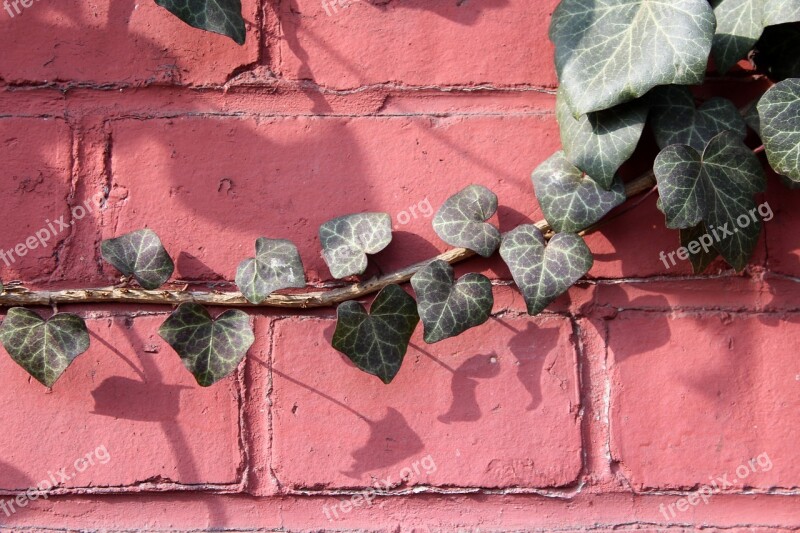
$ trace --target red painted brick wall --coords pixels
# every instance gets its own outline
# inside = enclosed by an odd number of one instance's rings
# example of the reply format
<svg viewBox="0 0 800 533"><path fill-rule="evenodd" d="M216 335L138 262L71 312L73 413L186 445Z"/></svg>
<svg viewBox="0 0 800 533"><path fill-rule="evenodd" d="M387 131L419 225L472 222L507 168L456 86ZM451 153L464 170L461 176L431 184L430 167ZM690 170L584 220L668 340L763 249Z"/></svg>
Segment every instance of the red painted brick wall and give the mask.
<svg viewBox="0 0 800 533"><path fill-rule="evenodd" d="M775 211L747 272L691 277L686 264L666 271L657 254L678 246L651 197L586 239L597 257L589 279L532 319L499 260L473 260L456 270L479 269L496 281L494 316L487 325L430 347L417 331L403 369L390 387L356 370L328 344L335 322L333 309L298 314L269 309L252 313L257 340L237 374L208 389L200 389L156 331L171 309L107 305L61 308L85 316L94 344L48 392L0 351L0 502L14 502L13 513L0 512L1 530L361 530L680 530L784 531L800 529L800 455L796 443L800 386L797 225L800 221L800 196L771 181L765 199ZM0 197L3 207L0 243L7 250L100 192L109 202L10 266L0 264L2 280L21 279L35 289L113 284L117 274L99 259L98 241L146 226L157 231L177 263L175 278L182 284L230 288L237 265L261 235L297 242L313 285L332 281L318 251L317 227L331 217L366 210L392 213L396 232L393 244L374 261L384 273L445 251L424 211L470 183L484 183L500 196L499 224L503 230L542 217L529 182L530 171L560 146L553 112L555 79L547 28L556 0L384 0L377 5L355 0L346 8L313 0L245 0L247 46L189 28L148 0L37 1L14 19L0 10ZM57 481L58 488L35 500L19 497L27 488ZM740 76L726 89L742 100L753 84ZM631 166L645 166L654 150L645 147Z"/></svg>

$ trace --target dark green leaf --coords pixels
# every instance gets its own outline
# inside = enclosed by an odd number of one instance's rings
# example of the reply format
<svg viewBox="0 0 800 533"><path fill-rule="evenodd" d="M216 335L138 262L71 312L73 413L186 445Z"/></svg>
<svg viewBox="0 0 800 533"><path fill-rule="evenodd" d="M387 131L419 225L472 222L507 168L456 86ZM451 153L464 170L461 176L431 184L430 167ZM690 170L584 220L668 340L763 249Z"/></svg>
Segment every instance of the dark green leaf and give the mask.
<svg viewBox="0 0 800 533"><path fill-rule="evenodd" d="M117 238L106 240L101 243L101 251L102 257L126 276L133 276L143 288L151 290L159 287L169 279L174 270L174 263L164 248L159 238L152 230L145 229L129 233Z"/></svg>
<svg viewBox="0 0 800 533"><path fill-rule="evenodd" d="M742 141L746 135L746 123L734 104L725 98L713 98L703 104L699 109L695 108L694 99L688 88L676 86L659 87L649 97L653 105L651 112L652 123L657 142L661 149L674 144L685 144L701 152L712 138L724 131L731 131L737 134Z"/></svg>
<svg viewBox="0 0 800 533"><path fill-rule="evenodd" d="M241 0L155 0L157 5L165 8L187 24L196 28L228 36L238 44L244 45L246 36L245 23L241 13Z"/></svg>
<svg viewBox="0 0 800 533"><path fill-rule="evenodd" d="M544 162L532 173L532 180L536 195L546 220L556 232L576 232L584 229L599 220L615 207L622 204L626 199L624 186L618 178L613 184L611 190L606 191L590 177L584 175L582 171L568 161L563 151L559 151Z"/></svg>
<svg viewBox="0 0 800 533"><path fill-rule="evenodd" d="M305 286L306 281L302 263L299 253L295 245L287 240L268 239L263 237L256 240L256 257L247 259L240 263L236 275L236 283L243 294L251 303L259 304L271 293L284 288L301 288Z"/></svg>
<svg viewBox="0 0 800 533"><path fill-rule="evenodd" d="M769 26L800 21L800 3L796 0L764 0L763 26Z"/></svg>
<svg viewBox="0 0 800 533"><path fill-rule="evenodd" d="M546 308L549 303L568 290L572 285L589 271L593 263L593 258L591 252L581 237L570 233L559 233L552 237L547 246L541 232L535 225L522 225L505 234L500 249L500 255L509 267L513 277L525 300L529 315L536 315Z"/></svg>
<svg viewBox="0 0 800 533"><path fill-rule="evenodd" d="M718 71L724 73L740 60L744 58L753 47L763 30L764 6L764 0L712 0L717 24L712 49L713 54Z"/></svg>
<svg viewBox="0 0 800 533"><path fill-rule="evenodd" d="M689 256L689 260L692 265L694 274L699 274L705 271L708 267L720 254L714 247L707 244L709 238L713 239L713 235L708 231L705 224L701 223L691 228L680 229L680 240L681 246L686 248ZM692 247L698 251L695 253L688 248L692 242L698 242L698 244L704 244L706 246Z"/></svg>
<svg viewBox="0 0 800 533"><path fill-rule="evenodd" d="M570 162L590 176L605 189L610 189L620 166L631 157L642 134L647 116L647 107L642 100L626 103L608 110L582 115L576 119L564 100L563 89L559 89L555 111L560 127L563 149Z"/></svg>
<svg viewBox="0 0 800 533"><path fill-rule="evenodd" d="M339 217L323 224L319 230L320 240L323 250L323 256L334 278L339 279L353 275L359 275L364 273L368 263L367 254L375 254L386 248L392 239L392 226L391 217L385 213L361 213Z"/></svg>
<svg viewBox="0 0 800 533"><path fill-rule="evenodd" d="M697 84L703 81L715 26L714 13L706 0L562 0L553 15L549 35L555 46L556 68L569 105L576 116L609 108L641 96L656 86L671 84Z"/></svg>
<svg viewBox="0 0 800 533"><path fill-rule="evenodd" d="M800 79L792 78L781 82L770 88L762 97L757 105L761 127L761 135L766 151L769 163L775 171L796 182L800 182Z"/></svg>
<svg viewBox="0 0 800 533"><path fill-rule="evenodd" d="M480 274L470 272L455 282L453 269L451 265L441 260L435 260L420 270L411 279L411 283L417 296L419 313L424 325L424 341L430 344L458 335L471 328L486 322L491 314L493 303L491 280Z"/></svg>
<svg viewBox="0 0 800 533"><path fill-rule="evenodd" d="M800 78L800 23L794 23L767 27L754 47L752 59L757 71L767 75L773 81L782 81L788 78Z"/></svg>
<svg viewBox="0 0 800 533"><path fill-rule="evenodd" d="M50 387L54 384L72 362L76 358L87 350L90 344L89 334L83 319L73 314L63 313L56 314L45 321L37 314L24 308L15 307L9 310L0 328L0 341L13 360L21 366L33 377L45 386Z"/></svg>
<svg viewBox="0 0 800 533"><path fill-rule="evenodd" d="M438 236L447 243L453 246L466 248L474 251L485 258L492 255L499 245L500 241L500 233L498 229L485 221L492 217L497 209L498 203L497 196L486 187L479 185L470 185L449 198L436 213L433 220L433 227Z"/></svg>
<svg viewBox="0 0 800 533"><path fill-rule="evenodd" d="M413 298L397 285L389 285L380 291L373 303L369 315L361 303L350 301L340 304L337 310L337 324L332 341L332 347L343 353L361 370L378 377L386 384L390 383L399 371L406 353L411 336L419 321L416 304Z"/></svg>
<svg viewBox="0 0 800 533"><path fill-rule="evenodd" d="M241 310L228 310L213 320L208 312L202 305L192 302L181 304L159 328L159 334L177 352L186 368L193 374L199 385L207 387L224 378L234 371L252 345L255 339L248 315Z"/></svg>

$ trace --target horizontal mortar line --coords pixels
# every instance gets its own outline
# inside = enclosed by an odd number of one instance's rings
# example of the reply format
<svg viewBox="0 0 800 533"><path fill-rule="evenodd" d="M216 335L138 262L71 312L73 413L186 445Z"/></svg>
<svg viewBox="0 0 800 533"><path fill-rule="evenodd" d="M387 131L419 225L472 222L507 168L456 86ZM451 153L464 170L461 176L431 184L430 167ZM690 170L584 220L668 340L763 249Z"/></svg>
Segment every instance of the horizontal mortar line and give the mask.
<svg viewBox="0 0 800 533"><path fill-rule="evenodd" d="M114 486L80 487L62 488L47 490L33 490L30 494L52 497L56 496L95 495L138 494L144 492L153 494L167 492L174 492L178 493L193 492L215 494L245 494L240 483L230 484L188 484L167 482L160 484L153 482L142 482L128 485ZM28 492L31 489L19 489L13 490L1 489L0 496L11 496Z"/></svg>
<svg viewBox="0 0 800 533"><path fill-rule="evenodd" d="M436 495L445 496L472 495L479 494L484 495L507 496L511 495L536 496L556 500L571 500L581 493L582 485L572 488L568 486L562 489L556 488L551 489L530 487L511 487L503 489L499 489L476 487L442 487L423 485L397 490L377 490L370 485L362 488L315 490L292 489L287 491L287 495L310 497L331 496L350 496L372 491L377 496L388 498L400 498L411 495Z"/></svg>

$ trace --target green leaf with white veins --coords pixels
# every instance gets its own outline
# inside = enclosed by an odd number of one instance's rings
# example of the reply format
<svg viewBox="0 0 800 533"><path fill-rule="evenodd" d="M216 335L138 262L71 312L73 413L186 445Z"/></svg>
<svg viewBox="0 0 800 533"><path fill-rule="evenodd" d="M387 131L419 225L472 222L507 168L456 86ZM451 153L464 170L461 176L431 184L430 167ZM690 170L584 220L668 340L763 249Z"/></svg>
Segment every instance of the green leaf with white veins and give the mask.
<svg viewBox="0 0 800 533"><path fill-rule="evenodd" d="M592 113L575 118L564 99L563 89L559 89L555 112L559 123L563 149L569 161L589 175L605 189L610 189L620 166L631 157L643 132L648 112L646 103L642 100L637 100L603 111Z"/></svg>
<svg viewBox="0 0 800 533"><path fill-rule="evenodd" d="M761 166L756 156L732 132L723 132L712 139L701 154L689 146L673 145L666 148L657 156L654 168L660 194L659 208L666 214L667 227L687 229L696 226L702 221L715 237L714 246L730 265L740 271L746 264L756 244L760 231L761 225L753 195L764 190L765 182Z"/></svg>
<svg viewBox="0 0 800 533"><path fill-rule="evenodd" d="M564 89L567 102L576 116L609 108L641 96L656 86L671 84L700 84L704 78L715 26L714 14L707 0L562 0L553 15L549 35L555 46L555 61L560 83Z"/></svg>
<svg viewBox="0 0 800 533"><path fill-rule="evenodd" d="M486 221L494 215L498 206L497 196L489 189L481 185L470 185L446 200L434 216L433 223L434 230L441 239L452 246L467 248L474 251L484 257L490 257L500 244L500 233L498 229Z"/></svg>
<svg viewBox="0 0 800 533"><path fill-rule="evenodd" d="M224 378L234 371L252 345L255 339L248 315L241 310L228 310L214 320L202 305L191 302L181 304L160 327L158 333L179 355L184 365L194 376L199 385L207 387Z"/></svg>
<svg viewBox="0 0 800 533"><path fill-rule="evenodd" d="M469 273L455 281L453 267L443 260L436 260L421 269L410 279L418 300L419 313L424 325L424 341L430 344L458 335L471 328L484 323L490 316L493 305L493 297L490 279L478 273Z"/></svg>
<svg viewBox="0 0 800 533"><path fill-rule="evenodd" d="M570 233L559 233L553 236L547 244L540 230L535 225L522 225L504 235L500 250L500 255L508 266L516 283L524 298L530 315L538 314L589 271L593 263L591 251L580 236Z"/></svg>
<svg viewBox="0 0 800 533"><path fill-rule="evenodd" d="M16 307L9 310L0 328L0 341L13 360L22 367L39 382L48 387L52 386L75 359L89 348L90 338L84 320L76 315L65 313L56 314L45 321L37 314L27 309Z"/></svg>
<svg viewBox="0 0 800 533"><path fill-rule="evenodd" d="M763 17L763 26L770 26L800 21L800 1L796 0L764 0Z"/></svg>
<svg viewBox="0 0 800 533"><path fill-rule="evenodd" d="M599 220L615 207L622 204L626 199L624 184L617 178L609 191L604 190L600 185L568 161L563 151L559 151L540 165L532 174L532 180L536 195L546 220L555 232L577 232L586 228Z"/></svg>
<svg viewBox="0 0 800 533"><path fill-rule="evenodd" d="M156 4L166 9L183 21L193 27L227 36L234 40L237 44L244 45L246 36L245 24L241 12L241 0L155 0Z"/></svg>
<svg viewBox="0 0 800 533"><path fill-rule="evenodd" d="M368 263L367 254L375 254L386 248L392 239L392 224L391 217L385 213L361 213L339 217L323 224L319 229L320 241L323 249L322 254L333 276L338 279L354 275L364 274Z"/></svg>
<svg viewBox="0 0 800 533"><path fill-rule="evenodd" d="M247 259L241 262L236 272L236 284L248 301L255 304L261 303L271 293L284 288L301 288L305 286L306 280L300 256L296 246L289 240L269 239L263 237L256 240L256 257Z"/></svg>
<svg viewBox="0 0 800 533"><path fill-rule="evenodd" d="M333 347L346 355L361 370L378 377L386 384L390 383L399 371L406 353L411 336L419 321L416 304L413 298L397 285L390 285L381 290L373 302L369 314L359 302L347 301L337 307L337 323L332 342Z"/></svg>
<svg viewBox="0 0 800 533"><path fill-rule="evenodd" d="M746 56L758 39L764 29L764 0L712 0L717 25L712 47L712 51L717 68L720 73L725 73L735 64Z"/></svg>
<svg viewBox="0 0 800 533"><path fill-rule="evenodd" d="M800 78L790 78L779 83L770 88L762 97L757 106L760 120L761 134L769 162L774 170L795 182L800 182Z"/></svg>
<svg viewBox="0 0 800 533"><path fill-rule="evenodd" d="M694 274L699 274L706 270L708 267L720 254L713 246L709 247L707 239L712 238L713 240L713 236L708 230L703 222L693 228L680 229L680 240L681 246L686 248L689 256L689 260L692 265ZM692 242L705 245L698 247L695 245L692 250L689 248ZM700 240L705 238L705 241Z"/></svg>
<svg viewBox="0 0 800 533"><path fill-rule="evenodd" d="M149 290L156 289L168 280L174 270L174 263L164 248L158 236L152 230L144 229L127 234L117 238L106 240L101 243L101 253L102 257L126 276L133 276L142 287Z"/></svg>

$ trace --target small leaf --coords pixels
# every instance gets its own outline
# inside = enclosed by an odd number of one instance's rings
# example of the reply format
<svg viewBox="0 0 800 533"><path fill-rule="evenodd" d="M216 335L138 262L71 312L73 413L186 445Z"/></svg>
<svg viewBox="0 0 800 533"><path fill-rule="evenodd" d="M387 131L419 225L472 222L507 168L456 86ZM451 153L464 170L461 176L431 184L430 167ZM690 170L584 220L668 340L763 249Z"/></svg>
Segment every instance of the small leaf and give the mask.
<svg viewBox="0 0 800 533"><path fill-rule="evenodd" d="M159 328L159 334L179 355L184 365L194 376L199 385L207 387L226 377L234 371L254 342L255 339L247 313L239 310L228 310L213 320L207 310L200 304L191 302L181 304Z"/></svg>
<svg viewBox="0 0 800 533"><path fill-rule="evenodd" d="M575 118L564 99L563 89L559 89L555 111L559 123L563 149L570 162L592 177L600 185L607 190L611 188L617 171L621 165L631 157L643 132L648 112L648 108L641 99L603 111L592 113Z"/></svg>
<svg viewBox="0 0 800 533"><path fill-rule="evenodd" d="M762 97L757 105L761 127L761 135L766 151L768 160L773 169L777 172L796 182L800 182L800 79L792 78L781 82L770 88Z"/></svg>
<svg viewBox="0 0 800 533"><path fill-rule="evenodd" d="M399 371L406 353L411 336L419 321L416 304L413 298L397 285L389 285L380 291L373 303L369 315L360 303L353 301L346 301L337 308L337 324L332 341L332 347L343 353L361 370L378 377L388 385Z"/></svg>
<svg viewBox="0 0 800 533"><path fill-rule="evenodd" d="M474 184L469 186L447 199L435 215L433 221L433 227L438 236L445 242L453 246L466 248L474 251L484 257L490 257L500 244L500 233L498 229L486 221L494 215L498 206L497 196L489 189L481 185Z"/></svg>
<svg viewBox="0 0 800 533"><path fill-rule="evenodd" d="M696 109L693 96L688 88L675 86L657 88L650 97L653 105L651 112L652 124L658 145L662 149L674 144L682 144L690 146L698 151L702 151L711 139L724 131L732 131L743 141L746 135L746 123L734 104L725 98L712 98Z"/></svg>
<svg viewBox="0 0 800 533"><path fill-rule="evenodd" d="M152 230L143 229L112 239L106 240L101 243L101 251L102 257L126 276L133 276L142 287L149 290L156 289L168 280L174 271L174 263L164 248L159 238Z"/></svg>
<svg viewBox="0 0 800 533"><path fill-rule="evenodd" d="M430 344L458 335L469 329L487 321L491 313L493 305L493 294L490 280L481 274L471 273L465 275L455 282L453 267L443 260L436 260L419 270L411 279L411 283L417 296L419 313L424 325L424 341Z"/></svg>
<svg viewBox="0 0 800 533"><path fill-rule="evenodd" d="M264 301L268 295L275 291L287 288L304 288L306 280L300 255L295 245L288 240L268 239L263 237L256 240L256 257L247 259L241 262L236 272L236 284L247 300L254 304L258 304Z"/></svg>
<svg viewBox="0 0 800 533"><path fill-rule="evenodd" d="M753 47L763 30L764 6L764 0L712 0L717 25L712 47L712 51L718 71L722 74L726 72L741 59L743 59Z"/></svg>
<svg viewBox="0 0 800 533"><path fill-rule="evenodd" d="M612 185L611 190L607 191L567 160L563 151L559 151L539 166L532 174L532 180L536 195L546 220L555 232L577 232L586 228L599 220L615 207L625 202L626 196L623 183L618 178Z"/></svg>
<svg viewBox="0 0 800 533"><path fill-rule="evenodd" d="M71 363L89 348L90 342L89 334L83 319L75 315L67 313L58 313L45 321L37 314L27 309L16 307L9 310L0 328L0 341L13 360L22 367L34 378L47 387L52 387Z"/></svg>
<svg viewBox="0 0 800 533"><path fill-rule="evenodd" d="M323 256L334 278L339 279L353 275L359 275L365 273L368 263L367 254L375 254L386 248L392 239L392 226L391 217L385 213L362 213L343 216L324 223L319 230L320 239L323 250Z"/></svg>
<svg viewBox="0 0 800 533"><path fill-rule="evenodd" d="M156 4L166 9L183 21L193 27L227 36L234 40L238 45L244 45L246 36L245 24L242 14L241 0L155 0Z"/></svg>
<svg viewBox="0 0 800 533"><path fill-rule="evenodd" d="M715 26L714 14L707 0L562 0L553 14L549 35L555 46L556 69L568 103L575 116L610 108L643 95L655 86L671 84L700 84L704 78Z"/></svg>
<svg viewBox="0 0 800 533"><path fill-rule="evenodd" d="M699 274L705 271L708 267L720 254L715 248L706 246L701 246L696 254L688 249L689 244L695 241L699 243L701 238L707 235L714 237L707 229L705 223L701 223L691 228L680 229L680 242L682 247L686 248L689 256L689 260L692 265L694 274Z"/></svg>
<svg viewBox="0 0 800 533"><path fill-rule="evenodd" d="M764 0L763 23L764 27L800 21L800 3L796 0Z"/></svg>
<svg viewBox="0 0 800 533"><path fill-rule="evenodd" d="M541 232L535 225L521 225L506 234L500 248L500 255L508 266L516 283L524 298L530 315L538 314L588 272L593 264L593 257L588 247L580 236L570 233L559 233L553 236L547 245Z"/></svg>

